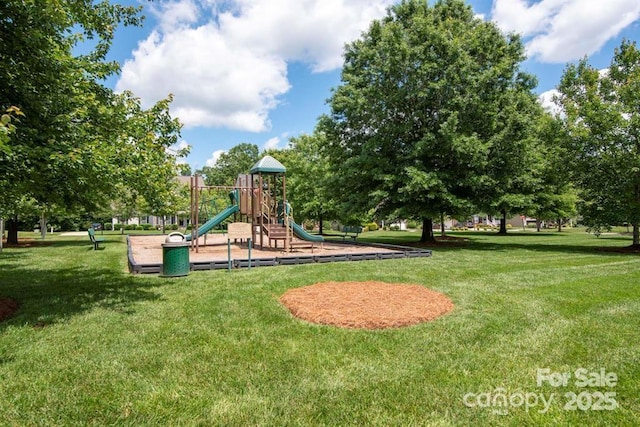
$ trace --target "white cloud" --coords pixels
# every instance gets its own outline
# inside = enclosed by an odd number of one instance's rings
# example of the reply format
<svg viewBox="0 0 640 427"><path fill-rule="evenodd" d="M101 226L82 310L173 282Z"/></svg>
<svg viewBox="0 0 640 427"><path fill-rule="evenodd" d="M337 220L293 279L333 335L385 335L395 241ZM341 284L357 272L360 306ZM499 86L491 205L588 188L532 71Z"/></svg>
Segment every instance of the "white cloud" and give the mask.
<svg viewBox="0 0 640 427"><path fill-rule="evenodd" d="M212 23L194 29L186 28L174 33L161 34L157 31L139 45L132 60L126 62L116 89L121 90L128 88L150 104L172 92L175 96L171 111L188 127L198 126L223 127L259 132L269 128L268 111L277 105L277 97L285 93L290 87L286 77L286 62L274 56L256 55L249 50L230 46Z"/></svg>
<svg viewBox="0 0 640 427"><path fill-rule="evenodd" d="M266 141L264 145L264 150L275 149L279 148L280 141L281 141L279 137L273 137Z"/></svg>
<svg viewBox="0 0 640 427"><path fill-rule="evenodd" d="M636 0L545 0L534 2L523 0L494 0L492 19L505 31L512 31L522 34L527 41L527 54L543 62L560 63L578 59L596 52L608 41L618 35L624 29L640 19L640 2Z"/></svg>
<svg viewBox="0 0 640 427"><path fill-rule="evenodd" d="M305 62L317 73L341 67L343 44L359 36L368 26L372 19L381 17L392 0L175 0L152 5L159 24L148 38L140 42L131 59L125 62L115 90L131 89L147 106L173 93L172 115L179 117L186 126L224 127L233 129L260 132L270 129L269 112L279 104L281 98L291 88L287 76L287 63L293 61Z"/></svg>
<svg viewBox="0 0 640 427"><path fill-rule="evenodd" d="M562 5L568 2L567 0L545 0L529 5L530 1L524 0L495 0L493 6L492 13L492 17L503 30L507 32L516 32L526 37L535 34L539 33L548 29L552 16L558 12Z"/></svg>
<svg viewBox="0 0 640 427"><path fill-rule="evenodd" d="M190 146L186 140L180 140L176 145L175 143L175 148L178 150L182 150L186 148L189 148Z"/></svg>
<svg viewBox="0 0 640 427"><path fill-rule="evenodd" d="M554 101L554 97L560 95L559 91L555 89L552 89L545 92L541 93L538 97L539 102L545 110L549 112L553 115L559 115L563 113L562 107Z"/></svg>
<svg viewBox="0 0 640 427"><path fill-rule="evenodd" d="M225 150L217 150L212 153L212 157L206 161L206 166L213 167L217 162L221 155L225 153L227 151Z"/></svg>
<svg viewBox="0 0 640 427"><path fill-rule="evenodd" d="M191 148L190 144L188 144L188 142L184 140L181 140L175 144L171 146L166 148L166 152L171 155L176 156L176 163L180 164L185 163L186 163L186 159L183 157L177 157L178 156L179 152L182 150Z"/></svg>
<svg viewBox="0 0 640 427"><path fill-rule="evenodd" d="M344 43L355 39L367 28L372 20L384 16L387 7L393 4L392 0L236 0L241 9L241 14L227 12L220 16L220 25L226 35L242 46L248 45L255 46L257 50L272 53L289 60L303 61L312 65L314 71L319 72L336 69L342 65L342 54Z"/></svg>
<svg viewBox="0 0 640 427"><path fill-rule="evenodd" d="M185 27L198 21L198 6L191 0L183 0L181 1L170 1L163 4L161 9L154 5L151 6L152 13L157 17L160 27L164 31L171 31L178 26Z"/></svg>

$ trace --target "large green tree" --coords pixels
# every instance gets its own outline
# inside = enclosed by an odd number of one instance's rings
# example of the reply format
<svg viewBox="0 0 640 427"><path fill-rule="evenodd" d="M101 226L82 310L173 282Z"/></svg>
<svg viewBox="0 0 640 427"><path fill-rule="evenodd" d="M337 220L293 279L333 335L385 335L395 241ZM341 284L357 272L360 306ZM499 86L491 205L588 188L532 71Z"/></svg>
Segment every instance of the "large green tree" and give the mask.
<svg viewBox="0 0 640 427"><path fill-rule="evenodd" d="M578 197L572 181L570 172L565 163L567 155L564 143L567 137L563 123L560 118L549 113L545 113L539 120L536 133L539 140L538 147L541 163L537 171L538 185L533 196L532 205L526 212L529 216L537 218L538 232L542 221L553 221L557 223L558 231L562 231L562 224L567 219L573 217L577 214L576 206Z"/></svg>
<svg viewBox="0 0 640 427"><path fill-rule="evenodd" d="M106 57L116 29L120 24L137 26L141 21L138 9L102 1L98 3L72 0L40 1L6 0L0 6L0 110L15 106L23 113L6 149L0 153L0 185L3 189L1 210L8 217L9 241L17 241L17 202L26 197L32 198L46 209L57 205L70 209L81 205L89 210L108 201L113 196L118 183L138 187L143 195L151 198L166 182L167 172L176 160L165 150L178 139L180 124L169 116L169 98L146 110L141 107L139 99L129 93L117 94L103 85L104 79L119 71L119 65Z"/></svg>
<svg viewBox="0 0 640 427"><path fill-rule="evenodd" d="M471 8L461 0L440 0L430 7L425 0L406 0L390 8L385 19L374 21L361 38L347 45L341 84L330 97L331 115L321 118L321 129L326 132L328 154L334 163L336 191L345 203L357 211L366 212L373 208L382 218L393 214L407 218L421 218L423 223L422 241L433 240L432 219L447 214L454 216L468 212L475 206L476 194L491 184L500 185L500 181L487 174L491 154L501 154L496 149L498 140L506 150L511 139L498 137L505 132L504 107L518 105L518 100L528 96L534 79L519 72L519 64L524 58L522 43L516 35L504 35L494 24L475 17ZM492 166L501 167L497 161Z"/></svg>
<svg viewBox="0 0 640 427"><path fill-rule="evenodd" d="M258 147L254 144L246 143L242 143L233 147L220 155L216 163L212 166L206 166L196 172L204 176L206 184L212 186L233 186L239 174L244 174L248 173L250 169L260 158L260 153Z"/></svg>
<svg viewBox="0 0 640 427"><path fill-rule="evenodd" d="M499 234L507 234L506 221L510 214L525 212L533 207L536 191L540 190L542 177L540 171L544 163L542 155L541 144L537 131L537 126L543 114L542 109L532 91L536 81L530 76L524 74L518 76L503 90L502 94L496 97L496 114L488 139L488 158L483 168L475 173L480 184L473 197L481 211L501 217Z"/></svg>
<svg viewBox="0 0 640 427"><path fill-rule="evenodd" d="M326 143L326 135L318 131L311 134L304 134L290 139L290 144L287 149L268 151L264 153L278 159L287 169L286 175L287 183L287 198L293 206L296 220L300 222L306 219L313 219L317 221L321 235L323 231L323 223L325 219L338 217L332 195L336 192L329 185L329 178L332 174L331 167L329 160L324 154L322 148Z"/></svg>
<svg viewBox="0 0 640 427"><path fill-rule="evenodd" d="M640 246L640 52L634 42L624 41L615 51L610 67L606 70L599 70L589 65L587 57L577 64L567 65L559 86L560 95L558 99L564 110L566 124L569 136L566 141L567 164L571 166L582 202L579 208L586 224L595 229L604 228L627 222L633 225L633 247Z"/></svg>

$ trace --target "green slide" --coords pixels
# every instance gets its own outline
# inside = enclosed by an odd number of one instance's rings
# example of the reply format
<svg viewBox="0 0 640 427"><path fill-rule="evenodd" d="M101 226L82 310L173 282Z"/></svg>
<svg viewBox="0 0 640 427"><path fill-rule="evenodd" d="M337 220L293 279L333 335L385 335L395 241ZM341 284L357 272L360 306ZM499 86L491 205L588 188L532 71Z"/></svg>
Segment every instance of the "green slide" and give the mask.
<svg viewBox="0 0 640 427"><path fill-rule="evenodd" d="M216 226L223 222L226 219L234 213L239 211L238 205L231 205L209 220L198 228L198 237L200 237L204 234L208 232ZM191 241L191 236L190 234L186 236L186 241Z"/></svg>
<svg viewBox="0 0 640 427"><path fill-rule="evenodd" d="M313 235L307 232L299 225L292 221L290 222L293 231L296 236L301 239L314 242L323 242L324 240L323 236Z"/></svg>

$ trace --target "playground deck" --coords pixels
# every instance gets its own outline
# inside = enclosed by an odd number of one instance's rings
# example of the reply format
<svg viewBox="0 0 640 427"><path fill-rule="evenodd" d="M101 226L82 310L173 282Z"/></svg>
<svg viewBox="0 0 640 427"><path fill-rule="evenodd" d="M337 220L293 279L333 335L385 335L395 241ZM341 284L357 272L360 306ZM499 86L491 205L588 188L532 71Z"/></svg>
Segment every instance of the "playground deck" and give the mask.
<svg viewBox="0 0 640 427"><path fill-rule="evenodd" d="M338 241L326 241L322 244L293 239L292 251L286 252L281 248L267 248L253 247L251 253L251 267L301 264L319 262L332 262L387 259L431 256L431 251L427 250L399 246L379 245L369 245L357 243L345 243ZM167 236L161 235L134 236L128 236L129 270L133 273L160 273L162 265L162 244ZM225 269L229 267L227 237L223 234L212 234L207 236L205 246L204 238L200 238L198 251L189 250L189 259L192 270ZM231 244L232 267L237 268L248 267L249 262L247 242Z"/></svg>

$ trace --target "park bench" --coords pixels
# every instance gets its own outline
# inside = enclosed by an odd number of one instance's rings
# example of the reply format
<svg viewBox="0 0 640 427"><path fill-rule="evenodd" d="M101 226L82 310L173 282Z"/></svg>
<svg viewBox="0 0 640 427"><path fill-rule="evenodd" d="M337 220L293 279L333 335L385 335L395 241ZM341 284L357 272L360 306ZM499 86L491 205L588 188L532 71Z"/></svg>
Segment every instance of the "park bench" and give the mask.
<svg viewBox="0 0 640 427"><path fill-rule="evenodd" d="M360 226L345 226L341 229L344 234L340 237L342 237L343 241L348 237L352 238L355 241L358 235L362 232L363 228Z"/></svg>
<svg viewBox="0 0 640 427"><path fill-rule="evenodd" d="M100 243L104 243L105 239L101 237L96 237L94 228L89 228L88 230L88 234L90 239L94 246L94 250L98 250L99 246Z"/></svg>

